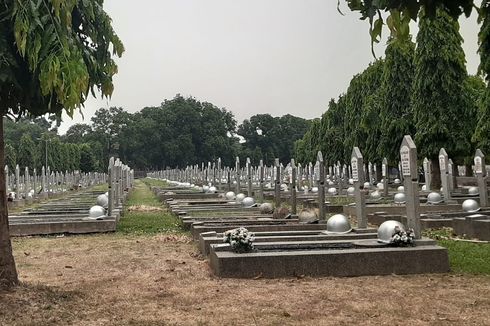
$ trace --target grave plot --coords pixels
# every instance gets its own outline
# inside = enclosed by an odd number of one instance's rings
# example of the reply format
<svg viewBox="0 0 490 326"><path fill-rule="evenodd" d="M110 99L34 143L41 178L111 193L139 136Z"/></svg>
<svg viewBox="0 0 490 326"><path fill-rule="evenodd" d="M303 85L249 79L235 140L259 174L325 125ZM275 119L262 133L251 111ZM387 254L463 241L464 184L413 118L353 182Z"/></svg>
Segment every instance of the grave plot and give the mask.
<svg viewBox="0 0 490 326"><path fill-rule="evenodd" d="M91 187L76 191L66 192L57 195L58 198L45 202L40 203L16 213L10 214L9 219L10 235L15 236L61 234L75 234L105 232L111 232L115 230L122 211L122 205L132 184L132 171L120 161L111 158L109 165L109 173L107 178L98 178L89 184L97 185L107 179L109 191L94 191Z"/></svg>
<svg viewBox="0 0 490 326"><path fill-rule="evenodd" d="M358 148L353 149L350 171L352 182L341 181L339 175L336 182L326 180L323 158L320 152L311 174L317 188L310 200L316 197L317 208L314 213L316 224L303 223L308 219L303 211L289 219L252 218L240 219L235 216L224 207L210 203L199 205L197 197L195 206L189 202L168 201L170 207L187 210L188 214L205 211L206 205L209 210L224 211L230 215L223 219L213 217L188 220L193 238L199 241L199 246L202 253L209 256L211 268L216 275L224 277L279 277L299 275L326 276L350 276L447 272L450 268L446 249L439 246L432 240L421 237L420 205L419 188L417 177L417 158L416 149L410 137L406 136L400 150L402 175L404 179L405 204L396 206L401 215L405 216L405 225L392 220L384 222L378 229L368 228L367 205L368 187L364 187L366 183L363 158ZM327 196L333 197L345 190L344 184L352 183L355 214L357 218L357 228L352 228L348 219L341 213L327 218ZM291 165L290 194L284 196L280 193L290 190L280 189L283 179L281 167L276 159L270 179L274 181L274 205L279 208L287 196L291 204L291 211L296 211L297 199L297 168L293 161ZM253 190L251 178L247 178L248 188ZM264 196L263 188L259 186L259 198ZM340 184L336 191L327 187ZM223 245L223 238L228 242ZM240 179L235 177L239 185ZM389 185L385 182L386 190ZM246 250L239 246L246 246Z"/></svg>

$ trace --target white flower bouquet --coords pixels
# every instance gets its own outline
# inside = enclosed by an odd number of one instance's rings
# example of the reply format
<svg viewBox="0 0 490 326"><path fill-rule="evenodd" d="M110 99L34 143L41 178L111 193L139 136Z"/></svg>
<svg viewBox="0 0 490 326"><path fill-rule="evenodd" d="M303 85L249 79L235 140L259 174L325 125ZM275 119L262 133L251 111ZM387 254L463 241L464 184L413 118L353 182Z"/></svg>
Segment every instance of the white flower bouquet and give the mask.
<svg viewBox="0 0 490 326"><path fill-rule="evenodd" d="M223 242L229 243L231 247L235 252L240 253L250 252L254 250L253 242L255 239L254 233L249 232L245 227L241 227L235 229L229 230L224 233Z"/></svg>
<svg viewBox="0 0 490 326"><path fill-rule="evenodd" d="M396 226L393 234L391 238L390 243L395 246L404 246L413 245L414 243L415 236L414 231L413 229L408 229L408 231L406 231L402 230L399 226Z"/></svg>

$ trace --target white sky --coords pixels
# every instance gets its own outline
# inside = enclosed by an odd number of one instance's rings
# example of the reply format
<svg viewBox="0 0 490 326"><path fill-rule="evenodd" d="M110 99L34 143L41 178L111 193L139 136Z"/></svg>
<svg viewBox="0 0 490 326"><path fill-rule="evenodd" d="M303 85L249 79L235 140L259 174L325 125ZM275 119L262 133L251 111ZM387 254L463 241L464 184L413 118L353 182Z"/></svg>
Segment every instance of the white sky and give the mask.
<svg viewBox="0 0 490 326"><path fill-rule="evenodd" d="M111 100L89 99L83 109L85 120L77 113L73 120L66 116L59 132L64 133L70 125L81 122L88 123L96 110L101 107L120 106L130 112L135 112L146 106L157 106L166 99L171 99L178 93L215 104L232 111L239 122L257 113L269 113L275 116L290 114L307 118L319 117L325 110L329 100L345 91L353 75L362 71L372 59L367 21L359 21L358 14L350 12L341 0L344 17L337 12L337 1L327 0L105 0L105 8L113 20L113 26L125 45L126 51L122 58L118 60L119 74L114 78L115 90ZM476 53L478 25L474 13L470 19L460 19L469 73L475 73L479 60ZM384 43L376 46L377 56L383 56Z"/></svg>

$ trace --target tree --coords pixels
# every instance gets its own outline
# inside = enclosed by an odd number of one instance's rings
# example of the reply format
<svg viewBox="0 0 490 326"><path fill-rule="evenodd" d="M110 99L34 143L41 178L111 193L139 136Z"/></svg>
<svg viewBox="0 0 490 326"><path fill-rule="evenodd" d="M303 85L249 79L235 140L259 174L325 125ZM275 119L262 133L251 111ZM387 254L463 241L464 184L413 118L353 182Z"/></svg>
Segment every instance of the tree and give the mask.
<svg viewBox="0 0 490 326"><path fill-rule="evenodd" d="M40 116L47 113L55 114L59 117L64 109L70 117L84 103L90 91L99 90L103 96L110 96L113 90L112 77L118 70L113 58L114 54L120 56L124 50L123 45L111 27L111 18L103 11L103 0L89 1L41 1L27 0L22 2L16 1L3 1L0 17L0 109L2 116ZM0 283L5 286L11 286L19 283L10 241L6 204L5 173L0 168ZM0 123L0 166L4 166L4 152L3 123Z"/></svg>
<svg viewBox="0 0 490 326"><path fill-rule="evenodd" d="M408 135L414 132L412 109L410 104L411 98L414 70L414 66L413 62L414 58L415 46L409 38L404 40L392 37L389 41L385 53L385 64L382 78L380 102L380 109L379 113L381 129L378 151L378 157L382 158L386 157L389 163L396 166L399 160L399 148L404 135Z"/></svg>
<svg viewBox="0 0 490 326"><path fill-rule="evenodd" d="M92 128L90 125L77 123L71 126L67 131L64 137L64 141L71 143L76 143L80 144L84 143L88 140L87 137L88 136L92 133Z"/></svg>
<svg viewBox="0 0 490 326"><path fill-rule="evenodd" d="M439 188L440 178L439 167L437 158L440 148L444 147L456 162L460 163L471 147L470 139L466 136L467 121L472 118L467 116L463 86L467 76L464 53L461 46L462 38L459 33L459 26L457 21L452 18L443 10L439 10L435 19L421 17L419 24L420 28L417 37L417 46L415 54L415 68L414 87L412 101L416 130L415 140L420 157L426 157L433 160L433 186Z"/></svg>
<svg viewBox="0 0 490 326"><path fill-rule="evenodd" d="M17 162L21 168L28 167L32 170L36 165L36 161L37 153L35 144L29 134L24 134L21 138L19 148L17 152Z"/></svg>

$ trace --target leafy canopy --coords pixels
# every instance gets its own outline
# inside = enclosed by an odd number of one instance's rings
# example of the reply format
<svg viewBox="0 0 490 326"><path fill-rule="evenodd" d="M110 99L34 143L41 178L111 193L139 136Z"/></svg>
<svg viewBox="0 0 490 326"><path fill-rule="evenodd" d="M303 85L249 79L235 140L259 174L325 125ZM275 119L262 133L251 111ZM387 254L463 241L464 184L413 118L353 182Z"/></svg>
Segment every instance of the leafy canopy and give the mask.
<svg viewBox="0 0 490 326"><path fill-rule="evenodd" d="M84 103L90 90L95 96L95 91L100 91L103 96L110 96L113 90L112 77L117 71L117 66L113 59L114 55L121 56L124 50L123 45L111 26L111 19L103 9L103 0L2 0L0 4L0 95L0 111L2 115L12 114L16 116L28 115L37 116L49 113L54 113L60 116L63 108L70 117Z"/></svg>

